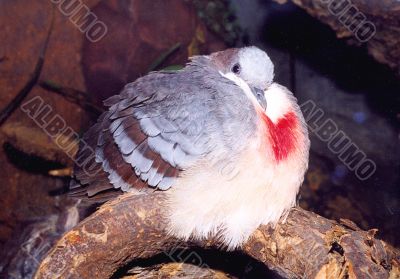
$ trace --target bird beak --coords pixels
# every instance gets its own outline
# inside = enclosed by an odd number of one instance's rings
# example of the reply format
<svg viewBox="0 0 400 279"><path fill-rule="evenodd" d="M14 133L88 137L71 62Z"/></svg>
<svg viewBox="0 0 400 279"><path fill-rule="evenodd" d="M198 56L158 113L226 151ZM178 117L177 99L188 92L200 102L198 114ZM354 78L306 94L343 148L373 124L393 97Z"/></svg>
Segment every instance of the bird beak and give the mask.
<svg viewBox="0 0 400 279"><path fill-rule="evenodd" d="M255 87L251 89L258 102L263 109L266 110L267 106L267 102L264 93L264 91L256 87Z"/></svg>

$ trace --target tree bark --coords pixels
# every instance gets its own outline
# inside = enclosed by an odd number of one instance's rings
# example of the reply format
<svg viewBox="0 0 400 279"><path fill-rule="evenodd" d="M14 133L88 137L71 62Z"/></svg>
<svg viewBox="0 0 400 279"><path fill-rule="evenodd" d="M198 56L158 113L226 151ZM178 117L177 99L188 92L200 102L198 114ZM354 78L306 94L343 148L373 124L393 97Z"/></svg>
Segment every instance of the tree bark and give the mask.
<svg viewBox="0 0 400 279"><path fill-rule="evenodd" d="M217 271L206 268L184 263L180 263L170 262L172 263L158 264L154 266L146 267L135 267L129 270L125 276L121 279L143 279L166 278L193 279L193 278L200 279L228 279L233 278L221 271Z"/></svg>
<svg viewBox="0 0 400 279"><path fill-rule="evenodd" d="M286 278L398 278L400 274L400 252L386 243L375 238L376 230L362 231L349 221L343 221L344 225L299 208L292 209L285 222L278 224L275 229L264 225L258 228L242 248L243 252L263 263L269 268ZM206 240L195 243L182 243L165 233L166 222L162 218L164 193L156 192L150 195L139 195L125 194L116 199L105 204L97 211L63 236L56 244L42 262L34 278L108 278L133 259L148 258L163 252L168 254L178 247L190 247L196 245L203 247L218 247L218 241Z"/></svg>
<svg viewBox="0 0 400 279"><path fill-rule="evenodd" d="M331 27L335 31L338 38L346 38L351 45L365 45L371 55L379 62L388 65L400 75L400 46L399 42L400 34L400 2L396 0L382 0L378 1L362 0L341 1L331 0L290 0L294 3L305 10L312 16ZM375 32L371 38L367 35L366 41L360 41L358 37L366 27L372 27L372 24L375 28ZM288 0L274 0L282 4ZM366 21L370 22L362 26Z"/></svg>

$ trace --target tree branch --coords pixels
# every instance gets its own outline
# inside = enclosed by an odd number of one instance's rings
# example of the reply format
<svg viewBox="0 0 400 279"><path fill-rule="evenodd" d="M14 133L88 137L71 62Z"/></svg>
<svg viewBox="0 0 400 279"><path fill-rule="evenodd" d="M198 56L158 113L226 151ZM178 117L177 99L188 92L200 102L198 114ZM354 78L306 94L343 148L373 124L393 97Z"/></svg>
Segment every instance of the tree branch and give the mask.
<svg viewBox="0 0 400 279"><path fill-rule="evenodd" d="M285 223L279 223L275 229L263 225L253 233L251 238L242 248L243 252L258 260L282 276L289 278L333 278L386 278L400 275L400 252L383 241L374 238L376 230L366 231L360 230L347 221L345 226L299 208L290 211ZM165 193L156 192L150 195L135 196L131 194L125 194L116 199L105 204L97 211L64 235L52 249L40 265L35 278L109 278L119 269L134 259L151 257L174 248L180 242L164 233L166 224L162 217ZM218 241L208 240L195 243L186 243L187 247L195 245L203 247L218 247Z"/></svg>
<svg viewBox="0 0 400 279"><path fill-rule="evenodd" d="M123 279L141 279L164 278L169 278L192 279L194 278L199 279L228 279L232 277L220 271L212 270L211 269L193 265L184 263L179 263L171 262L173 263L158 264L153 266L147 267L135 267L129 270L126 275L124 275Z"/></svg>

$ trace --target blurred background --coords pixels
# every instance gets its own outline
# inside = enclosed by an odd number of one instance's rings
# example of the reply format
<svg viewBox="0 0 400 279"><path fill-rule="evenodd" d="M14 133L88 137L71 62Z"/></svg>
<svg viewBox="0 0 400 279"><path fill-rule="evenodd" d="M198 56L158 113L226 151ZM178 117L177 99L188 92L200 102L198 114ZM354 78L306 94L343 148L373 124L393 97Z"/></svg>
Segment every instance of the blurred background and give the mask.
<svg viewBox="0 0 400 279"><path fill-rule="evenodd" d="M299 196L299 206L331 219L349 219L362 229L377 228L379 237L396 246L400 245L398 234L400 227L399 137L400 119L400 2L394 1L261 0L102 0L0 0L0 150L0 253L0 278L31 278L39 261L59 236L78 222L82 215L76 203L66 195L68 179L77 147L61 148L48 133L45 122L35 121L23 109L36 96L52 116L57 115L65 121L65 126L80 135L92 125L103 109L102 100L119 92L124 85L154 69L180 69L192 55L205 54L235 46L256 45L267 52L275 65L276 81L289 88L298 99L310 126L311 146L310 166ZM201 252L208 265L223 272L220 277L208 274L201 278L274 278L263 266L238 253ZM135 264L141 268L125 269L114 278L153 278L148 268L162 265L163 257ZM353 152L336 149L330 139L340 136L353 146Z"/></svg>

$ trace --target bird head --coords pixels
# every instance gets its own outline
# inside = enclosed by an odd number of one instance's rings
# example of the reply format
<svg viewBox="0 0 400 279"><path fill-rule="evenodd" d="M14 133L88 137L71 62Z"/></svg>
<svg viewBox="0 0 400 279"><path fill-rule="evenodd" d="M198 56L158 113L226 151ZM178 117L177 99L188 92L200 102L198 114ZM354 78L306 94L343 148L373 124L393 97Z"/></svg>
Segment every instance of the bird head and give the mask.
<svg viewBox="0 0 400 279"><path fill-rule="evenodd" d="M263 51L257 47L251 46L252 47L237 48L233 48L211 54L211 58L215 63L220 71L224 74L236 75L235 76L241 79L245 82L252 88L257 88L264 91L272 82L274 75L274 66L268 55Z"/></svg>
<svg viewBox="0 0 400 279"><path fill-rule="evenodd" d="M273 82L274 72L274 66L270 58L265 52L258 48L254 47L235 48L211 54L210 57L220 74L233 82L242 89L242 90L253 103L267 133L267 140L274 149L275 157L279 160L286 157L293 150L298 149L299 139L303 139L307 141L306 130L304 127L304 121L296 99L290 91L283 86Z"/></svg>
<svg viewBox="0 0 400 279"><path fill-rule="evenodd" d="M274 74L274 66L267 53L256 47L255 46L240 48L233 48L211 54L210 57L221 74L239 86L253 102L259 108L265 113L272 122L276 122L277 120L282 118L288 113L296 109L297 105L296 101L291 92L284 87L273 82Z"/></svg>

